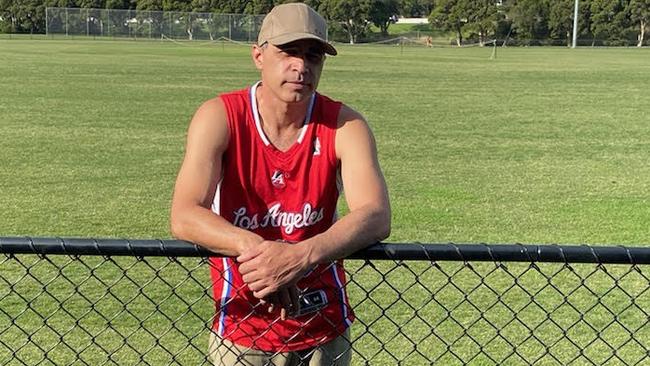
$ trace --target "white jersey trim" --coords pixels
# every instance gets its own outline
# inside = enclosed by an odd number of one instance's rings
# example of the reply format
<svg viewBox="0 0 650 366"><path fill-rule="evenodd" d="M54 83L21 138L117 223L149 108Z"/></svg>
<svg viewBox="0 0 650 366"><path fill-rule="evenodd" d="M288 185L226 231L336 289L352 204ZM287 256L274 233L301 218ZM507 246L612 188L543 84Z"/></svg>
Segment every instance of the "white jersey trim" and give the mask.
<svg viewBox="0 0 650 366"><path fill-rule="evenodd" d="M223 178L217 184L217 185L211 209L212 211L213 212L219 215L221 215L221 187L223 179Z"/></svg>
<svg viewBox="0 0 650 366"><path fill-rule="evenodd" d="M272 145L271 144L263 130L260 119L259 115L259 111L255 95L258 86L260 85L261 81L257 81L250 89L250 101L252 109L252 112L255 123L256 128L260 137L265 145L266 146ZM307 130L308 125L311 119L313 108L315 101L315 93L312 93L306 115L305 120L299 136L296 143L302 143Z"/></svg>
<svg viewBox="0 0 650 366"><path fill-rule="evenodd" d="M348 304L347 300L347 296L346 292L345 287L340 278L337 271L338 265L336 262L333 262L333 265L330 267L333 273L338 289L338 293L340 301L342 315L345 323L349 328L353 322L349 319L349 315L347 309Z"/></svg>
<svg viewBox="0 0 650 366"><path fill-rule="evenodd" d="M220 301L220 316L218 324L217 335L224 337L225 327L226 310L229 300L230 296L230 292L232 280L232 275L230 266L227 257L222 257L222 266L223 264L225 278L223 280L223 284L221 296Z"/></svg>

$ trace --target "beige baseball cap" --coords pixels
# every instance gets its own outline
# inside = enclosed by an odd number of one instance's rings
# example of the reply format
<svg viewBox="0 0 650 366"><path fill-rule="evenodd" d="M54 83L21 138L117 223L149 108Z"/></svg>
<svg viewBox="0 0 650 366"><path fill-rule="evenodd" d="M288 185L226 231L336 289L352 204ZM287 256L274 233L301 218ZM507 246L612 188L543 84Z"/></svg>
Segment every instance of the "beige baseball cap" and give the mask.
<svg viewBox="0 0 650 366"><path fill-rule="evenodd" d="M258 46L267 42L276 45L283 45L297 40L306 39L313 39L321 42L326 53L332 55L337 55L337 51L331 44L327 42L327 24L324 18L313 9L305 4L301 3L288 3L275 6L266 16L263 21L258 37Z"/></svg>

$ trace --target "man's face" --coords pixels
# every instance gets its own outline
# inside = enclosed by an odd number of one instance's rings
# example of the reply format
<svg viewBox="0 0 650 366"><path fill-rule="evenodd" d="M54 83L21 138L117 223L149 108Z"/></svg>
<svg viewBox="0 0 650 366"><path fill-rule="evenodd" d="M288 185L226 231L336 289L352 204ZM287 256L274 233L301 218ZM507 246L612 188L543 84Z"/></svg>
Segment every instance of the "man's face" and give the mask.
<svg viewBox="0 0 650 366"><path fill-rule="evenodd" d="M308 99L316 89L320 78L325 58L323 46L316 40L300 40L279 46L267 43L261 46L253 46L253 58L257 67L261 72L263 86L271 89L278 98L287 103L300 102Z"/></svg>

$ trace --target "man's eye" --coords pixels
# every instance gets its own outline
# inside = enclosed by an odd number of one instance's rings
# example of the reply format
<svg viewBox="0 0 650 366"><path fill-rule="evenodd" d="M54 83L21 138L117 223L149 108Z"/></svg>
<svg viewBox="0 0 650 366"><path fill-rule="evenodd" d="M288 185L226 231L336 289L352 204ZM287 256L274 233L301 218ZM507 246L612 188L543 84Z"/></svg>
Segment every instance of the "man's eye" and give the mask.
<svg viewBox="0 0 650 366"><path fill-rule="evenodd" d="M288 55L294 56L300 53L295 49L283 49L282 52Z"/></svg>
<svg viewBox="0 0 650 366"><path fill-rule="evenodd" d="M308 53L307 55L307 59L312 62L320 62L320 61L322 58L322 54L320 53Z"/></svg>

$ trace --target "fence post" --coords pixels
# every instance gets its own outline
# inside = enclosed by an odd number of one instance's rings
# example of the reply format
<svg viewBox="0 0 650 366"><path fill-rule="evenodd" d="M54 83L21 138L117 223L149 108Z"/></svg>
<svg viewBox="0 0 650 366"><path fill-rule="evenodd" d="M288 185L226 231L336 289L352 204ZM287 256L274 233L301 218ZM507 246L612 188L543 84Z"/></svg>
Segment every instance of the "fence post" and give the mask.
<svg viewBox="0 0 650 366"><path fill-rule="evenodd" d="M65 16L66 20L65 23L66 37L68 36L69 20L68 8L65 8Z"/></svg>

